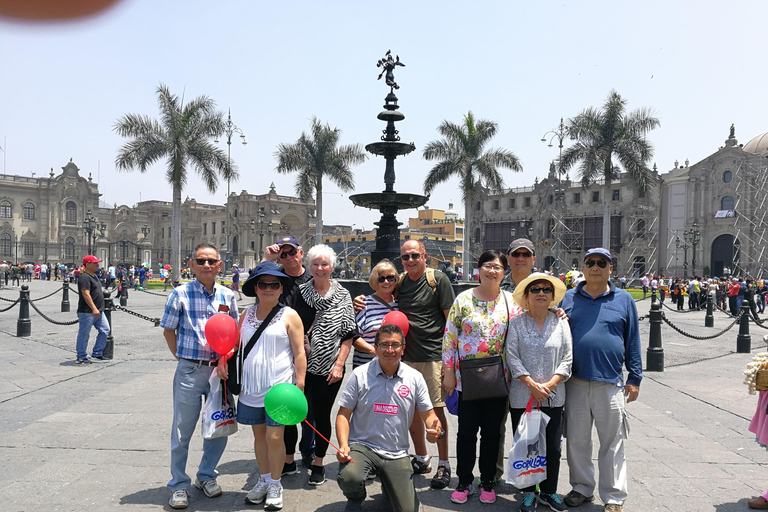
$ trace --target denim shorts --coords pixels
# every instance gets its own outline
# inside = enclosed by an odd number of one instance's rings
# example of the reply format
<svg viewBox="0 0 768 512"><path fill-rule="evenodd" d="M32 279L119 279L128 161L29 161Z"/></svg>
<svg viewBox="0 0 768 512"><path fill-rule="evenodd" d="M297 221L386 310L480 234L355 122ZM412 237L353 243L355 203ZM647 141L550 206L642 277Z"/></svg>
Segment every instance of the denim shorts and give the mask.
<svg viewBox="0 0 768 512"><path fill-rule="evenodd" d="M238 423L245 425L261 425L266 423L267 426L274 427L280 427L284 425L273 420L266 412L265 407L253 407L246 405L239 401L238 403L236 419L237 419Z"/></svg>

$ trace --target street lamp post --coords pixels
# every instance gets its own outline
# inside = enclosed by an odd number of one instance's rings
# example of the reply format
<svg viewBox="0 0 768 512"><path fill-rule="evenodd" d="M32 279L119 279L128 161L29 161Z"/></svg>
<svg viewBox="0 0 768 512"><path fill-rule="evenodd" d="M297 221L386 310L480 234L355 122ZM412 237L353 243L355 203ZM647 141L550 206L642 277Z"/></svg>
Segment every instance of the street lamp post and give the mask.
<svg viewBox="0 0 768 512"><path fill-rule="evenodd" d="M84 220L84 230L87 236L88 252L89 256L92 251L92 246L91 239L94 229L97 225L97 222L94 218L90 209L89 209Z"/></svg>
<svg viewBox="0 0 768 512"><path fill-rule="evenodd" d="M248 145L245 139L245 135L240 128L233 123L231 117L231 109L228 113L228 118L225 124L223 132L226 138L228 153L227 167L228 173L231 169L231 142L233 134L238 134L242 140L242 145ZM230 236L231 231L230 198L230 179L227 179L226 224L226 247L225 264L224 271L231 269L231 259ZM218 137L213 142L219 143Z"/></svg>
<svg viewBox="0 0 768 512"><path fill-rule="evenodd" d="M698 228L698 225L695 221L692 226L688 231L688 237L690 240L692 251L692 273L696 276L696 248L700 241L700 232Z"/></svg>
<svg viewBox="0 0 768 512"><path fill-rule="evenodd" d="M545 133L540 140L543 142L548 142L548 147L553 147L553 141L557 138L559 151L558 163L559 168L562 156L563 142L568 133L568 131L564 124L562 116L560 122L556 128ZM560 177L561 175L561 169L558 168L555 174L556 179L555 184L554 199L556 203L556 210L562 206L562 199L565 194ZM559 264L560 238L558 235L559 229L559 222L556 221L554 226L553 233L555 237L555 254L554 269L555 277L560 275Z"/></svg>
<svg viewBox="0 0 768 512"><path fill-rule="evenodd" d="M140 261L141 257L140 253L141 249L141 244L144 243L147 237L151 230L152 229L147 226L145 223L141 229L143 236L142 240L138 243L136 244L137 246L137 267L140 266Z"/></svg>
<svg viewBox="0 0 768 512"><path fill-rule="evenodd" d="M271 219L267 226L266 230L264 225L266 218L264 211L259 211L259 222L258 226L259 238L259 251L260 259L264 257L263 238L265 233L270 234L272 233L272 226ZM251 219L251 231L255 233L256 229L256 225L255 220Z"/></svg>

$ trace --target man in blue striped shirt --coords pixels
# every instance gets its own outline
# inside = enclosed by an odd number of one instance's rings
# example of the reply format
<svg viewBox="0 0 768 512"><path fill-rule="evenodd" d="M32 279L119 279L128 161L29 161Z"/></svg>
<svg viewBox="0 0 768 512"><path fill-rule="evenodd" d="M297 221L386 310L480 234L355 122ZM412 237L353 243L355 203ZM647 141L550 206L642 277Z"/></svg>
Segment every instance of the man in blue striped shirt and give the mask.
<svg viewBox="0 0 768 512"><path fill-rule="evenodd" d="M201 413L201 398L209 393L209 378L215 370L219 356L208 344L204 332L205 324L210 317L218 313L226 313L237 321L239 314L234 293L229 289L214 282L222 266L218 250L210 244L201 244L196 247L189 266L196 279L183 286L175 287L169 295L161 323L169 348L178 361L173 383L173 400L174 408L171 447L171 468L172 478L167 485L171 493L170 506L175 509L187 508L188 502L187 488L192 481L186 472L189 443ZM227 437L203 441L203 454L194 484L209 497L221 496L222 491L216 480L216 467L226 446Z"/></svg>

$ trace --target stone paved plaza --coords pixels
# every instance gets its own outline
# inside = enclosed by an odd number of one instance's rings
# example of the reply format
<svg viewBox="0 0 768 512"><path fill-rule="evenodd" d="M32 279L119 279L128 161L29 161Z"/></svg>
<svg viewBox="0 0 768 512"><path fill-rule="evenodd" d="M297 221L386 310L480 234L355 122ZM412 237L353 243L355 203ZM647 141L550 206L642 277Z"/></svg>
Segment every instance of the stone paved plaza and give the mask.
<svg viewBox="0 0 768 512"><path fill-rule="evenodd" d="M167 510L171 407L171 385L175 363L157 326L124 312L113 312L115 360L83 366L74 365L77 326L51 325L31 309L32 336L16 338L18 307L0 314L0 357L5 363L0 370L0 457L9 471L0 511L48 511ZM747 511L747 500L768 490L768 453L756 444L747 429L758 397L748 395L741 371L753 355L735 353L738 327L713 340L699 341L684 337L662 324L666 366L665 372L646 372L638 401L628 406L632 430L627 444L629 496L624 509L629 512L660 511ZM206 499L199 490L191 489L189 510L235 510L262 509L244 503L243 498L255 482L259 471L252 452L253 438L249 430L242 429L231 438L219 468L223 497ZM344 510L344 499L334 480L338 465L329 452L328 483L317 488L307 485L308 470L283 478L285 512L316 510L331 512ZM467 505L451 504L450 490L430 491L428 477L415 477L422 510L519 510L521 495L506 483L499 486L497 503L482 506L475 495ZM685 331L704 336L726 328L732 321L722 313L715 312L715 328L704 328L704 312L682 314L665 309L667 317ZM164 301L163 292L130 292L127 308L150 317L161 317ZM43 313L58 321L75 320L76 294L70 294L71 313L60 313L61 293L36 303ZM364 510L389 510L376 480L369 485ZM61 283L33 281L30 286L32 300L61 288ZM187 471L193 475L201 454L201 437L194 436ZM752 325L752 354L764 348L763 330ZM569 490L565 460L558 489L563 494ZM641 322L643 345L647 347L649 327L647 318ZM19 290L3 288L0 297L15 300ZM584 512L602 511L600 504L588 504L577 509ZM641 315L647 314L650 300L637 303ZM455 417L451 417L452 437L455 443ZM506 446L510 449L511 431L509 425ZM0 300L0 310L10 304Z"/></svg>

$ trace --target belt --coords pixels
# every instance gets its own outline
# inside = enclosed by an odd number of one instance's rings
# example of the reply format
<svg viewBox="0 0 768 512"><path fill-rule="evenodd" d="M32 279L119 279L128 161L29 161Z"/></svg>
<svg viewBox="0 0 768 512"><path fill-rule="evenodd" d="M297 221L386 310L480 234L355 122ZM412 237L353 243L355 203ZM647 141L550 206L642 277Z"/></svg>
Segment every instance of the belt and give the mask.
<svg viewBox="0 0 768 512"><path fill-rule="evenodd" d="M212 367L218 366L218 360L201 360L185 358L182 357L181 359L203 366Z"/></svg>

